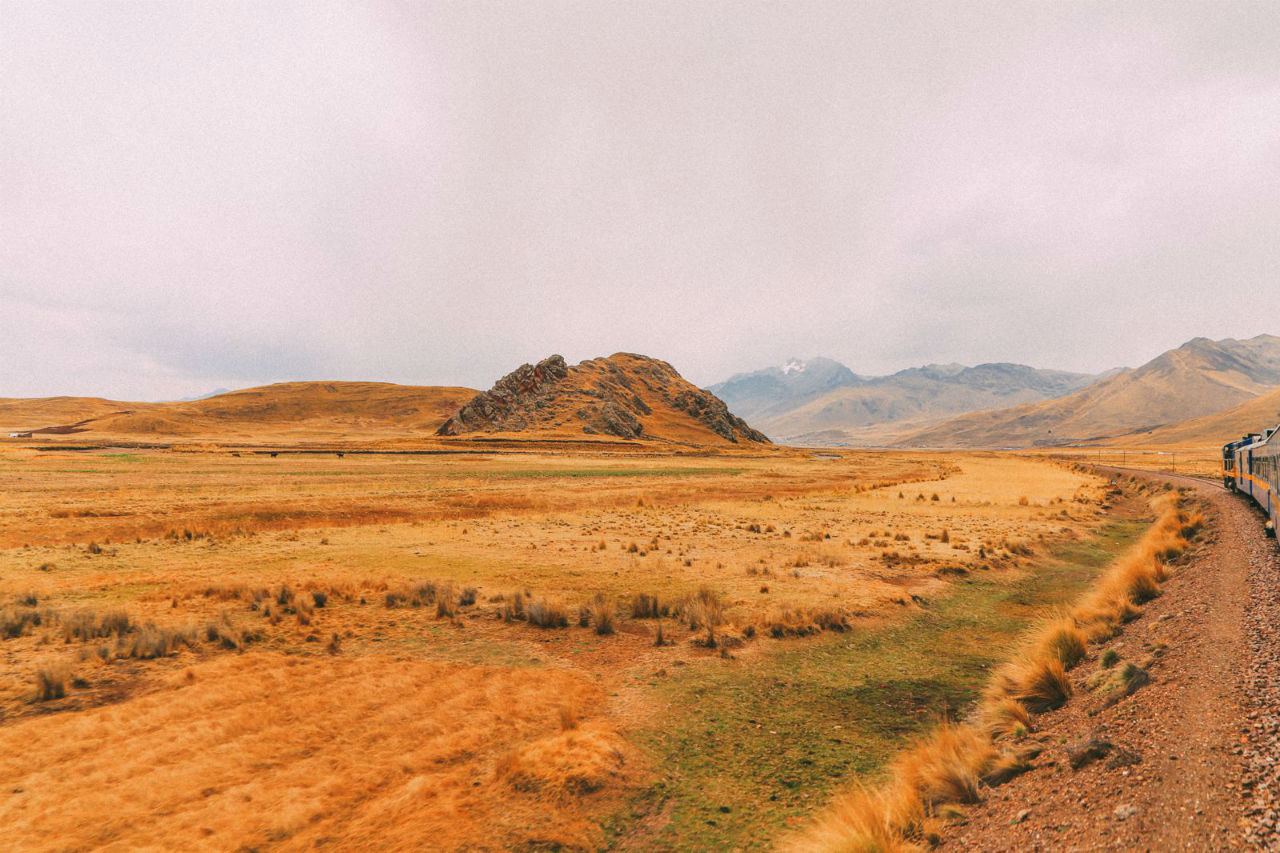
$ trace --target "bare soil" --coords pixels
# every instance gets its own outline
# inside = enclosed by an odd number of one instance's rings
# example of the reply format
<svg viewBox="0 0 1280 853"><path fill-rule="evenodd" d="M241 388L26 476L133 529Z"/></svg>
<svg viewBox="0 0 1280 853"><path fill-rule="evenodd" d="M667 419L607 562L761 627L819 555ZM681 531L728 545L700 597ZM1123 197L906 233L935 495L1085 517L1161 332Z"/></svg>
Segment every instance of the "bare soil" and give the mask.
<svg viewBox="0 0 1280 853"><path fill-rule="evenodd" d="M1190 850L1279 849L1275 804L1277 740L1280 727L1280 655L1274 635L1280 618L1280 585L1275 544L1263 538L1261 516L1250 503L1215 484L1191 478L1138 474L1189 488L1205 514L1207 529L1152 603L1125 630L1074 670L1075 697L1061 710L1042 716L1029 740L1043 750L1031 771L990 792L947 837L943 850ZM1090 690L1089 682L1101 669L1100 657L1107 648L1145 669L1151 680L1123 699ZM1098 757L1073 769L1072 754L1079 756L1092 741Z"/></svg>

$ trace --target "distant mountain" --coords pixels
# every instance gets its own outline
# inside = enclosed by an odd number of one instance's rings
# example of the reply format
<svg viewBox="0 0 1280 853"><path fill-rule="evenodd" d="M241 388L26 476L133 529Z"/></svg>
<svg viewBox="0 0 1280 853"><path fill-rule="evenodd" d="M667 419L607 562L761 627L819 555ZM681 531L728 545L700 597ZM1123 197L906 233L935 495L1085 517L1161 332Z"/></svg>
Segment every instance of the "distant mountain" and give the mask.
<svg viewBox="0 0 1280 853"><path fill-rule="evenodd" d="M686 382L670 364L653 358L626 352L569 366L561 356L555 354L535 365L526 364L499 380L493 388L474 397L439 428L439 435L452 436L476 433L519 434L523 437L581 437L585 434L632 439L654 439L693 444L768 443L768 439L732 413L721 399Z"/></svg>
<svg viewBox="0 0 1280 853"><path fill-rule="evenodd" d="M707 390L721 399L740 417L758 420L784 412L837 388L855 386L865 382L844 365L831 359L815 358L805 361L791 359L783 365L735 375L728 380L711 386Z"/></svg>
<svg viewBox="0 0 1280 853"><path fill-rule="evenodd" d="M179 399L172 402L194 402L229 393L231 393L230 389L224 388L219 388L204 394Z"/></svg>
<svg viewBox="0 0 1280 853"><path fill-rule="evenodd" d="M1053 398L1072 393L1098 380L1099 376L1038 369L1019 364L997 363L973 366L932 364L878 377L858 376L842 364L825 358L740 374L710 389L775 440L797 444L891 444L898 436L955 414Z"/></svg>
<svg viewBox="0 0 1280 853"><path fill-rule="evenodd" d="M1245 402L1280 385L1280 337L1263 335L1245 341L1227 339L1215 342L1201 337L1164 353L1138 368L1124 371L1070 394L1053 400L963 415L917 431L900 439L902 445L926 447L993 447L1067 444L1154 430L1163 426L1222 411Z"/></svg>

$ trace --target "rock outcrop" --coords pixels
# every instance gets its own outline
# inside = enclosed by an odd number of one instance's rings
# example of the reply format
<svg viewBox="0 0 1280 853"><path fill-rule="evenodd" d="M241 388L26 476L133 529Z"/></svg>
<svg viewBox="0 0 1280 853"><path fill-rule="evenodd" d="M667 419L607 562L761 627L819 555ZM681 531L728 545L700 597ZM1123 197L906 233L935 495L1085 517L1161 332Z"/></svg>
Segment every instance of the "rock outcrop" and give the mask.
<svg viewBox="0 0 1280 853"><path fill-rule="evenodd" d="M644 356L622 353L605 358L592 359L571 367L557 354L532 365L523 365L497 382L489 391L478 394L440 427L438 434L448 436L479 432L534 432L606 435L629 439L643 438L698 443L710 441L769 443L767 438L730 412L722 400L684 380L670 364Z"/></svg>

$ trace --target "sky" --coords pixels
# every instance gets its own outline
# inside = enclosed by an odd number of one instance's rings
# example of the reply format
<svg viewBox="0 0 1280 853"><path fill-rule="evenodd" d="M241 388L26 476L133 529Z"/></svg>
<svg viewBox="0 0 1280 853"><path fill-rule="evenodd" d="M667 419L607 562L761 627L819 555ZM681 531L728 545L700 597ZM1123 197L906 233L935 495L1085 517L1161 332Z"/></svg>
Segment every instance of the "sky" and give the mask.
<svg viewBox="0 0 1280 853"><path fill-rule="evenodd" d="M1141 363L1190 339L1280 334L1280 3L847 2L544 2L28 2L0 1L0 397L83 395L151 401L294 379L351 379L484 388L517 365L558 352L573 361L629 350L665 359L699 385L795 357L834 357L866 376L931 362L1009 361L1088 372Z"/></svg>

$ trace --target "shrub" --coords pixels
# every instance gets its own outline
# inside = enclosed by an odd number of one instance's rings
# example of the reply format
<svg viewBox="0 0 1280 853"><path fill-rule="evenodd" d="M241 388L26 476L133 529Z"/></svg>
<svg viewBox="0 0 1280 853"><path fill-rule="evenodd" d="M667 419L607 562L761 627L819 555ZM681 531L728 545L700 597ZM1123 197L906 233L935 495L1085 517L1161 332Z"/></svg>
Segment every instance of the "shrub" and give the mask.
<svg viewBox="0 0 1280 853"><path fill-rule="evenodd" d="M287 584L283 584L276 598L277 604L283 607L289 606L295 600L295 593Z"/></svg>
<svg viewBox="0 0 1280 853"><path fill-rule="evenodd" d="M318 608L324 608L327 604L328 596L326 592L318 590L315 590L311 592L313 605Z"/></svg>
<svg viewBox="0 0 1280 853"><path fill-rule="evenodd" d="M476 603L478 592L475 587L467 587L462 590L459 599L459 606L472 606Z"/></svg>

